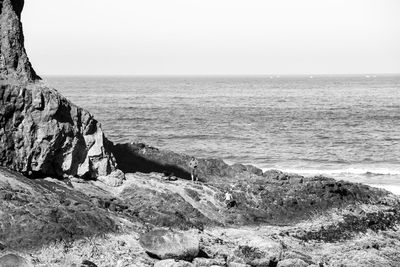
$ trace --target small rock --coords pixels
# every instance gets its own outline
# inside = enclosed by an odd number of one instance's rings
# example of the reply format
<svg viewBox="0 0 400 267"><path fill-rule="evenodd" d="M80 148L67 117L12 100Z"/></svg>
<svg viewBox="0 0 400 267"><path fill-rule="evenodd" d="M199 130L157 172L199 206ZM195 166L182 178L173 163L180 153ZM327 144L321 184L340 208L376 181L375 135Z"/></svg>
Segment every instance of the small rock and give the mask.
<svg viewBox="0 0 400 267"><path fill-rule="evenodd" d="M117 242L119 246L125 246L126 244L126 242L121 240L118 240Z"/></svg>
<svg viewBox="0 0 400 267"><path fill-rule="evenodd" d="M30 266L25 258L22 257L14 254L9 254L0 258L0 266L3 267L30 267Z"/></svg>
<svg viewBox="0 0 400 267"><path fill-rule="evenodd" d="M172 259L166 259L168 260L163 260L159 261L154 264L154 267L196 267L196 265L186 261L176 261Z"/></svg>
<svg viewBox="0 0 400 267"><path fill-rule="evenodd" d="M278 262L278 263L277 267L306 267L310 265L300 259L285 259L283 260Z"/></svg>
<svg viewBox="0 0 400 267"><path fill-rule="evenodd" d="M197 235L192 232L182 232L172 231L161 229L159 230L154 230L144 234L140 238L140 242L141 246L145 249L148 254L154 255L160 259L174 259L187 260L192 261L199 253L199 239Z"/></svg>
<svg viewBox="0 0 400 267"><path fill-rule="evenodd" d="M4 250L6 248L1 242L0 245L0 251Z"/></svg>
<svg viewBox="0 0 400 267"><path fill-rule="evenodd" d="M98 180L111 187L117 187L122 185L125 178L125 176L123 172L119 170L117 170L106 176L102 176L98 177Z"/></svg>

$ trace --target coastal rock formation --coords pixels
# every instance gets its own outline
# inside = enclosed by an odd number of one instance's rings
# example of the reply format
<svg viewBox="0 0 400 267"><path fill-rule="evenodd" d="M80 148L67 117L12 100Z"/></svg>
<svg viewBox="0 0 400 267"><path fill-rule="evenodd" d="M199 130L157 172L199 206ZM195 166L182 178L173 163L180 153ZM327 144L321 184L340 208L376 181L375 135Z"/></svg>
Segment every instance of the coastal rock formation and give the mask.
<svg viewBox="0 0 400 267"><path fill-rule="evenodd" d="M40 82L28 59L24 46L24 39L21 21L21 14L24 4L24 0L0 0L0 7L1 16L0 21L0 166L5 166L31 177L54 176L52 177L72 176L88 178L104 177L110 174L119 179L123 178L123 174L118 171L112 154L109 150L109 143L105 137L99 124L90 113L74 105L55 90Z"/></svg>
<svg viewBox="0 0 400 267"><path fill-rule="evenodd" d="M122 144L117 144L112 147L112 151L115 156L117 162L120 169L126 173L141 172L145 173L156 172L163 173L167 175L173 175L183 179L191 179L190 170L188 163L190 160L191 156L177 153L171 151L158 149L142 143L126 143ZM205 159L198 159L199 164L196 172L200 181L206 181L211 177L233 177L239 173L262 175L262 170L251 165L235 164L231 166L220 159L210 158Z"/></svg>
<svg viewBox="0 0 400 267"><path fill-rule="evenodd" d="M21 14L24 4L24 0L0 0L0 76L0 80L17 80L23 82L31 82L40 79L35 72L30 63L24 46L24 38L21 20Z"/></svg>
<svg viewBox="0 0 400 267"><path fill-rule="evenodd" d="M0 0L0 167L0 186L0 256L19 251L27 261L43 266L146 266L296 266L397 266L400 261L399 250L400 198L386 191L359 184L322 177L306 177L274 170L264 172L255 166L239 164L230 165L219 159L199 159L198 172L200 183L190 182L189 156L169 151L165 151L142 144L113 144L106 139L99 124L90 113L76 106L40 81L31 66L25 52L20 17L24 0ZM237 205L228 208L224 197L227 192L231 193ZM6 261L19 261L15 256L7 256Z"/></svg>
<svg viewBox="0 0 400 267"><path fill-rule="evenodd" d="M204 262L227 266L237 263L243 266L276 266L278 262L286 263L303 261L310 265L324 262L324 266L339 266L346 258L347 263L357 262L364 266L384 266L375 263L389 262L393 263L400 260L398 250L399 243L397 226L400 221L400 200L386 191L349 183L338 182L322 177L306 178L297 184L289 176L288 180L279 180L256 176L240 180L245 173L240 172L234 177L216 177L205 183L197 184L187 180L167 181L161 173L143 173L127 174L124 182L117 190L98 180L71 179L62 181L55 179L29 179L15 172L0 168L0 242L5 254L9 250L33 248L36 262L41 262L45 266L71 266L61 261L53 250L72 255L75 260L87 259L101 266L118 266L118 261L125 262L127 266L153 266L156 260L148 256L146 252L152 252L160 258L164 255L184 255L182 242L194 249L190 255L198 255L192 262ZM223 194L230 186L239 206L229 209L225 207ZM168 238L180 232L198 235L194 242L183 242L181 237ZM368 249L368 257L359 253ZM339 253L331 254L332 245ZM148 240L151 248L142 240ZM38 255L37 248L44 250ZM278 195L283 201L279 205ZM161 235L153 233L161 230ZM82 254L85 250L90 254Z"/></svg>
<svg viewBox="0 0 400 267"><path fill-rule="evenodd" d="M0 85L0 165L16 170L28 176L37 177L49 176L60 177L67 175L88 178L95 178L101 176L106 176L116 171L116 164L113 156L109 151L109 143L104 136L100 125L90 113L74 105L61 95L57 91L39 83L25 85L7 84Z"/></svg>

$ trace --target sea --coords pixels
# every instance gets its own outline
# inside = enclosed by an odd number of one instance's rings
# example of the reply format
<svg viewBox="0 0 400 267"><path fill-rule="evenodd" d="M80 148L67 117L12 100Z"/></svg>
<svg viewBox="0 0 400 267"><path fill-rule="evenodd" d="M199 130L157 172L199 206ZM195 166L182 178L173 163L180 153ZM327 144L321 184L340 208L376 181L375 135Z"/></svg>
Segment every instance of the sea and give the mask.
<svg viewBox="0 0 400 267"><path fill-rule="evenodd" d="M264 170L277 169L306 176L321 175L386 188L400 195L400 75L292 76L265 75L261 76L125 76L118 77L86 76L53 76L45 77L46 82L76 104L90 111L101 124L106 135L112 142L142 142L152 146L195 156L200 158L215 157L221 158L228 163L252 164Z"/></svg>

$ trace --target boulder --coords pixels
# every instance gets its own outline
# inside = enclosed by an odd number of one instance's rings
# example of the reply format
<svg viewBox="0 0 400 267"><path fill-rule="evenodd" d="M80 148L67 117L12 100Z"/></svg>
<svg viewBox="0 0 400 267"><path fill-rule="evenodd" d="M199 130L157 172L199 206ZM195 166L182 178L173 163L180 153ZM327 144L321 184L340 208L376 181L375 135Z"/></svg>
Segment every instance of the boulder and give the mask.
<svg viewBox="0 0 400 267"><path fill-rule="evenodd" d="M115 160L109 148L111 144L105 137L100 125L90 113L74 105L55 90L41 84L18 85L2 84L0 90L0 165L4 166L22 173L29 177L38 177L51 176L55 177L72 176L92 179L101 176L106 176L118 171Z"/></svg>
<svg viewBox="0 0 400 267"><path fill-rule="evenodd" d="M122 185L124 180L125 180L125 176L123 172L119 170L117 170L107 176L99 176L97 179L107 185L111 187L117 187Z"/></svg>
<svg viewBox="0 0 400 267"><path fill-rule="evenodd" d="M8 254L6 255L1 257L0 260L0 267L29 267L32 265L28 264L28 263L26 259L20 256L13 254Z"/></svg>
<svg viewBox="0 0 400 267"><path fill-rule="evenodd" d="M163 260L159 261L154 264L154 267L197 267L196 265L186 261L177 261L173 259L166 259L168 260Z"/></svg>
<svg viewBox="0 0 400 267"><path fill-rule="evenodd" d="M159 259L172 259L187 260L192 261L199 253L199 237L192 232L181 232L169 230L160 229L151 231L140 236L140 243L141 245L149 255Z"/></svg>

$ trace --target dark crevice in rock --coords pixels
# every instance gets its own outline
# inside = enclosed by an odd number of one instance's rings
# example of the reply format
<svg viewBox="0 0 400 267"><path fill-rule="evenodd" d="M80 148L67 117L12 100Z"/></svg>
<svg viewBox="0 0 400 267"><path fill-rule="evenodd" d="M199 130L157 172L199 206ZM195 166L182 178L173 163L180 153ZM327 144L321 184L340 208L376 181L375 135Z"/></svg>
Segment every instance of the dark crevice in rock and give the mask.
<svg viewBox="0 0 400 267"><path fill-rule="evenodd" d="M268 267L277 267L278 263L278 260L274 259L271 259L269 263Z"/></svg>
<svg viewBox="0 0 400 267"><path fill-rule="evenodd" d="M146 251L146 253L149 257L157 260L161 260L161 258L157 256L157 255L150 252Z"/></svg>
<svg viewBox="0 0 400 267"><path fill-rule="evenodd" d="M200 253L196 256L200 258L205 258L209 259L211 257L202 249L200 249L199 252Z"/></svg>

